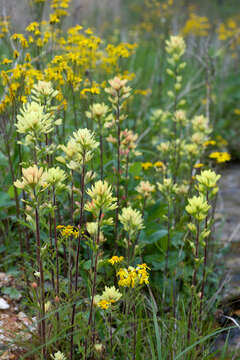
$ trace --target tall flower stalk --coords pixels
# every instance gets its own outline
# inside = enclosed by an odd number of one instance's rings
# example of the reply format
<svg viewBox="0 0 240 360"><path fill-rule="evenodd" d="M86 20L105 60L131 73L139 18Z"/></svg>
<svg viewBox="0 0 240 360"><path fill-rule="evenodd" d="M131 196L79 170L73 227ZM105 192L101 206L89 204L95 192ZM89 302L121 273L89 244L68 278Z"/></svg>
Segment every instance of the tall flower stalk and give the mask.
<svg viewBox="0 0 240 360"><path fill-rule="evenodd" d="M112 196L112 187L105 181L98 180L86 193L91 197L91 201L86 202L85 209L93 214L96 219L97 217L97 222L92 224L95 228L93 239L94 262L93 267L93 274L91 294L90 311L89 313L88 324L90 326L91 332L93 336L93 347L95 342L93 332L94 321L93 314L93 308L95 293L96 293L97 279L98 259L99 253L100 241L101 227L105 224L112 224L112 219L106 219L105 216L106 212L110 211L115 209L117 205L116 198Z"/></svg>
<svg viewBox="0 0 240 360"><path fill-rule="evenodd" d="M104 153L103 140L103 136L104 128L108 126L109 120L112 117L107 116L109 111L109 107L103 103L94 103L89 107L89 111L86 111L86 116L96 122L98 127L99 138L100 148L100 177L103 182L104 168L104 164L103 159Z"/></svg>
<svg viewBox="0 0 240 360"><path fill-rule="evenodd" d="M65 164L73 171L80 172L81 174L80 189L81 197L80 202L79 229L78 241L76 257L75 266L75 278L74 282L75 296L78 289L79 261L80 251L82 235L82 230L84 214L84 198L85 188L86 166L87 162L92 159L94 150L98 147L98 142L95 141L94 134L87 129L80 129L72 134L73 135L68 142L67 146L61 145L60 148L65 152L65 157L58 157L58 161L59 161ZM73 303L71 318L71 326L72 332L70 342L70 359L73 360L73 335L75 323L76 303ZM72 205L73 207L73 184L72 186ZM73 208L72 210L72 219L73 217Z"/></svg>
<svg viewBox="0 0 240 360"><path fill-rule="evenodd" d="M40 294L40 308L39 319L41 319L41 327L40 332L41 336L42 354L45 359L46 353L46 334L45 311L45 303L44 276L41 252L40 225L39 227L39 196L43 188L43 176L44 178L43 168L39 168L35 165L33 166L22 170L22 181L18 180L14 182L14 186L19 189L24 190L29 194L30 198L29 203L35 210L35 226L36 248L36 253L38 268L39 278Z"/></svg>
<svg viewBox="0 0 240 360"><path fill-rule="evenodd" d="M52 194L52 204L53 222L54 242L55 246L56 260L56 280L55 295L59 302L60 295L60 291L59 268L59 253L58 244L57 229L56 210L57 212L56 206L57 208L56 199L56 192L59 192L66 188L65 187L64 182L66 178L66 175L63 170L58 167L54 168L51 168L46 171L43 175L43 179L44 185L45 187L49 187ZM58 331L59 329L59 314L57 311L57 321Z"/></svg>
<svg viewBox="0 0 240 360"><path fill-rule="evenodd" d="M216 174L213 170L205 170L200 173L202 174L195 176L198 183L197 187L200 193L205 197L207 202L214 198L218 192L218 188L217 183L221 176ZM209 222L209 213L205 219L204 230L205 237L202 240L202 245L204 249L203 265L202 278L201 286L200 303L200 309L199 311L200 323L202 318L203 300L204 296L206 279L207 259L208 255L208 244L210 233L211 233L210 228L211 218ZM213 216L214 212L210 215Z"/></svg>
<svg viewBox="0 0 240 360"><path fill-rule="evenodd" d="M197 271L199 267L200 263L199 247L200 241L204 239L209 234L205 230L201 231L201 223L206 219L209 210L211 206L210 206L201 193L198 197L196 196L188 200L188 205L186 206L186 210L194 219L195 223L191 223L187 226L195 238L195 242L189 242L194 252L194 267L192 279L192 283L191 292L192 290L191 298L189 306L188 321L188 326L187 339L189 344L192 324L192 311L193 301L195 293L197 281Z"/></svg>
<svg viewBox="0 0 240 360"><path fill-rule="evenodd" d="M120 197L120 189L121 167L121 121L125 118L124 115L121 115L121 111L123 107L124 100L130 96L130 92L131 88L126 86L127 81L126 79L122 80L118 77L109 80L110 87L104 90L110 95L108 100L112 103L112 107L114 111L114 116L113 123L116 127L116 133L117 153L117 157L116 180L116 191L117 205L115 213L115 219L114 234L116 243L118 239L118 225L119 219Z"/></svg>

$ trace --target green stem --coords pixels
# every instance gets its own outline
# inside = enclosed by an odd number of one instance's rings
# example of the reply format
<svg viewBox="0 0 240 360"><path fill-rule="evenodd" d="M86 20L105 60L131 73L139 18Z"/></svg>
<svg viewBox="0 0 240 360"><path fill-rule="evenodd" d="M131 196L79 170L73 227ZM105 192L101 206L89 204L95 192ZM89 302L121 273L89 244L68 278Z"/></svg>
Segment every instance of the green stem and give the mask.
<svg viewBox="0 0 240 360"><path fill-rule="evenodd" d="M40 314L41 322L41 345L43 346L42 351L43 357L45 360L46 356L46 337L45 316L45 300L44 283L44 279L43 266L41 256L41 243L40 236L39 217L38 206L36 206L35 211L36 234L36 247L37 255L38 269L40 273L40 293L41 291L40 300L40 306L41 310Z"/></svg>
<svg viewBox="0 0 240 360"><path fill-rule="evenodd" d="M53 186L53 202L54 216L53 220L54 224L54 239L55 243L56 259L56 295L58 298L57 304L58 304L59 298L59 259L58 246L58 242L56 224L56 200L55 189ZM57 314L57 328L59 331L60 325L59 312L57 310L56 316Z"/></svg>
<svg viewBox="0 0 240 360"><path fill-rule="evenodd" d="M80 247L82 235L81 233L82 229L83 221L84 199L84 195L85 177L86 166L85 163L85 154L84 152L82 161L83 161L82 165L81 186L81 196L80 209L79 230L78 243L76 259L75 281L74 290L75 288L75 294L77 293L78 285L79 264ZM75 321L76 303L74 302L72 310L71 325L72 333L70 341L70 360L74 359L73 358L73 335L74 331Z"/></svg>
<svg viewBox="0 0 240 360"><path fill-rule="evenodd" d="M115 242L117 245L118 235L118 220L119 216L120 198L120 176L121 170L120 153L120 149L121 141L120 137L121 133L120 124L120 102L119 95L118 93L117 110L116 114L117 132L117 190L116 188L117 205L115 215Z"/></svg>

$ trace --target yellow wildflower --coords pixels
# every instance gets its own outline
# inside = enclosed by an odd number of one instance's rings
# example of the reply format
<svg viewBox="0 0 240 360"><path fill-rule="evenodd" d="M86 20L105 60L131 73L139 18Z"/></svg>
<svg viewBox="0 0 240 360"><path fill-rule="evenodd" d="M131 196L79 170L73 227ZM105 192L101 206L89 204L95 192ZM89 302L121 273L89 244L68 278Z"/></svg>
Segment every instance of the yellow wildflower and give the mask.
<svg viewBox="0 0 240 360"><path fill-rule="evenodd" d="M148 270L151 270L150 269L145 263L139 265L135 268L131 266L128 267L128 269L124 268L122 268L117 272L117 276L119 277L118 285L120 286L127 287L131 287L133 288L139 284L141 285L144 284L148 284L149 282L149 275Z"/></svg>
<svg viewBox="0 0 240 360"><path fill-rule="evenodd" d="M145 263L138 265L136 269L138 274L140 286L141 285L144 283L147 284L149 283L149 274L147 270L151 270L150 269Z"/></svg>
<svg viewBox="0 0 240 360"><path fill-rule="evenodd" d="M2 62L3 65L11 64L13 60L5 58L4 58Z"/></svg>
<svg viewBox="0 0 240 360"><path fill-rule="evenodd" d="M206 141L202 144L207 147L208 146L212 146L216 145L216 141L214 140L210 140Z"/></svg>
<svg viewBox="0 0 240 360"><path fill-rule="evenodd" d="M119 256L113 256L112 258L107 261L113 265L116 263L119 263L123 261L124 259L124 257L123 256L117 257Z"/></svg>
<svg viewBox="0 0 240 360"><path fill-rule="evenodd" d="M97 295L96 295L94 299L94 303L98 306L103 309L108 309L111 305L118 301L119 301L122 296L118 289L115 288L115 286L109 287L105 286L105 290L103 292L101 296Z"/></svg>
<svg viewBox="0 0 240 360"><path fill-rule="evenodd" d="M240 115L240 109L234 109L234 113L237 115Z"/></svg>
<svg viewBox="0 0 240 360"><path fill-rule="evenodd" d="M229 153L225 152L214 152L209 155L209 158L214 159L216 159L217 163L223 163L227 161L230 161L231 159L231 157Z"/></svg>
<svg viewBox="0 0 240 360"><path fill-rule="evenodd" d="M62 225L58 225L57 228L60 232L63 237L67 237L72 236L76 238L78 238L79 234L79 229L76 227L69 225L66 226Z"/></svg>
<svg viewBox="0 0 240 360"><path fill-rule="evenodd" d="M164 168L165 166L163 162L159 161L156 162L152 165L157 168Z"/></svg>
<svg viewBox="0 0 240 360"><path fill-rule="evenodd" d="M97 304L101 309L106 310L108 309L111 304L112 303L106 300L100 300Z"/></svg>
<svg viewBox="0 0 240 360"><path fill-rule="evenodd" d="M144 162L142 163L141 164L141 165L144 170L148 170L149 168L153 167L153 164L150 162Z"/></svg>
<svg viewBox="0 0 240 360"><path fill-rule="evenodd" d="M194 166L194 168L198 169L199 168L203 167L205 165L202 163L196 163Z"/></svg>

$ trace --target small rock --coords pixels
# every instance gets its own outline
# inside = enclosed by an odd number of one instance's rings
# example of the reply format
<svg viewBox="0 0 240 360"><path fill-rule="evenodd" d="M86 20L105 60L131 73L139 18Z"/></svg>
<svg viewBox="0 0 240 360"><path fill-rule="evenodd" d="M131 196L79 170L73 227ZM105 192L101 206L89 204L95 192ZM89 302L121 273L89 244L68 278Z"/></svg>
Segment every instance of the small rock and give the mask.
<svg viewBox="0 0 240 360"><path fill-rule="evenodd" d="M0 298L0 310L5 310L10 308L10 305L2 298Z"/></svg>
<svg viewBox="0 0 240 360"><path fill-rule="evenodd" d="M18 317L20 321L24 321L27 317L27 315L23 312L19 312Z"/></svg>

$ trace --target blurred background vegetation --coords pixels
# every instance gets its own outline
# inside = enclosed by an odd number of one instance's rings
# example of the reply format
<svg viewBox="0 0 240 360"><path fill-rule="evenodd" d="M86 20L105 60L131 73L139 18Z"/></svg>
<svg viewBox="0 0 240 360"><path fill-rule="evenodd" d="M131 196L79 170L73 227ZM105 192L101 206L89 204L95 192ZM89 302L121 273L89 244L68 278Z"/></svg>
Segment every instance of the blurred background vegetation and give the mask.
<svg viewBox="0 0 240 360"><path fill-rule="evenodd" d="M64 26L79 24L92 28L94 32L110 43L129 42L138 44L135 56L131 57L125 67L132 75L132 79L139 94L145 98L137 103L138 115L146 118L152 108L165 106L167 99L162 89L167 79L165 71L166 66L164 44L165 38L172 34L182 34L187 42L188 46L187 55L192 62L191 71L187 71L185 92L187 92L187 99L192 106L192 113L197 110L209 112L215 131L215 135L223 137L227 142L233 159L239 159L240 155L238 140L239 134L240 106L239 102L240 94L239 58L240 54L240 13L239 0L193 0L117 0L113 1L105 0L101 1L91 0L76 0L71 2L69 12L70 16L66 16ZM46 18L49 13L49 3L38 1L40 11L36 12L36 2L32 0L10 0L0 5L2 15L7 14L11 19L11 33L23 31L32 18ZM205 84L201 79L204 73L206 79ZM143 132L147 127L147 123L143 123ZM6 54L2 47L2 59ZM2 28L4 33L4 24L0 29L0 37ZM210 103L205 99L210 95ZM146 142L151 140L146 136Z"/></svg>

